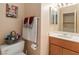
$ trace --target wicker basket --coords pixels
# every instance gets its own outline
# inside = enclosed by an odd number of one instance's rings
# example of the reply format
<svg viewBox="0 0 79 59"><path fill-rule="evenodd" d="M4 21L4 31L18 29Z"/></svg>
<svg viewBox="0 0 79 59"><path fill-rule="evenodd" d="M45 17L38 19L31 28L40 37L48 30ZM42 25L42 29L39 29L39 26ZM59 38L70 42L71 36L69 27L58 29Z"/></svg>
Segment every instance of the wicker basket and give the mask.
<svg viewBox="0 0 79 59"><path fill-rule="evenodd" d="M9 45L10 44L12 44L18 41L16 40L5 40L5 43Z"/></svg>

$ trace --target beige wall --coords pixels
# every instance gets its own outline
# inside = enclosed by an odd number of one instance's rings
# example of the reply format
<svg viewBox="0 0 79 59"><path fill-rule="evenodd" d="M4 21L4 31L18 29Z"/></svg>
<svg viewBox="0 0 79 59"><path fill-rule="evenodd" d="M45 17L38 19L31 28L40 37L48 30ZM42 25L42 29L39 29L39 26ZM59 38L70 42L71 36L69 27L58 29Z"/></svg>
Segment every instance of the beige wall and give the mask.
<svg viewBox="0 0 79 59"><path fill-rule="evenodd" d="M31 4L25 4L25 14L26 18L28 16L39 16L40 17L39 26L39 31L38 29L39 33L38 31L39 35L38 33L39 37L38 40L39 38L38 42L39 40L38 45L38 49L35 51L34 52L31 48L27 49L31 51L28 52L31 54L46 54L44 55L48 54L48 32L53 31L59 30L58 29L58 25L56 25L50 24L50 21L49 16L50 18L49 14L50 12L49 7L54 6L51 4L40 4L36 3L38 4L34 3L29 3ZM33 43L29 42L28 45L29 46L32 44ZM39 51L39 49L40 49L40 50ZM40 52L37 52L38 51ZM29 45L29 44L30 44L30 45Z"/></svg>
<svg viewBox="0 0 79 59"><path fill-rule="evenodd" d="M14 30L19 33L21 33L22 27L22 22L24 15L24 11L23 13L24 9L24 4L12 4L18 6L18 17L16 18L12 18L6 17L6 5L5 4L1 4L0 2L0 44L4 42L4 41L3 37L4 39L4 34L9 32L13 30Z"/></svg>
<svg viewBox="0 0 79 59"><path fill-rule="evenodd" d="M54 6L52 4L44 3L45 4L41 4L41 34L40 47L40 54L46 55L47 54L48 54L49 41L48 38L48 32L52 32L58 30L58 25L54 25L50 23L50 15L49 17L50 13L50 9L49 8Z"/></svg>
<svg viewBox="0 0 79 59"><path fill-rule="evenodd" d="M0 4L0 28L1 26L0 31L0 43L3 43L4 41L3 37L4 39L4 34L9 32L13 30L17 31L17 32L21 33L22 27L22 22L24 18L25 17L32 16L36 16L40 17L39 23L38 27L39 25L38 32L38 44L37 42L38 46L37 50L33 50L30 48L28 49L32 52L29 53L34 54L48 54L48 32L56 30L58 30L58 25L54 25L50 24L49 13L49 7L53 5L49 4L45 3L47 4L34 3L28 3L26 4L13 4L17 6L18 6L18 18L7 18L5 15L5 4ZM32 43L33 42L29 42L28 40L28 46L30 47Z"/></svg>
<svg viewBox="0 0 79 59"><path fill-rule="evenodd" d="M77 33L79 33L79 2L76 7L77 7Z"/></svg>
<svg viewBox="0 0 79 59"><path fill-rule="evenodd" d="M35 16L40 17L41 13L41 4L39 3L26 3L24 9L25 7L25 12L24 10L25 14L25 17ZM41 19L37 20L39 21L38 26L38 40L37 44L38 46L36 50L34 50L31 48L32 42L31 42L27 40L26 44L26 48L28 52L28 54L34 54L32 55L36 54L40 54L40 40L39 42L40 38L40 30L41 32L40 25Z"/></svg>
<svg viewBox="0 0 79 59"><path fill-rule="evenodd" d="M25 17L33 16L37 16L40 17L40 15L41 9L40 11L41 7L41 4L39 3L25 3L25 8L24 6L25 9L24 14L25 12Z"/></svg>
<svg viewBox="0 0 79 59"><path fill-rule="evenodd" d="M49 30L50 32L54 31L58 31L59 29L59 25L57 24L58 25L54 24L55 25L51 24L49 26Z"/></svg>
<svg viewBox="0 0 79 59"><path fill-rule="evenodd" d="M79 25L78 21L79 23L78 19L79 15L78 17L79 9L79 4L74 4L76 5L67 6L69 7L64 7L60 8L60 26L59 27L61 28L59 28L62 32L63 30L63 14L66 13L74 13L74 32L77 32L75 33L79 32L78 28L79 29L78 23ZM71 30L71 29L70 28L70 30Z"/></svg>
<svg viewBox="0 0 79 59"><path fill-rule="evenodd" d="M49 4L46 3L46 4L33 3L27 3L29 4L25 4L25 17L33 16L37 16L40 17L39 24L38 37L39 35L38 40L39 38L38 43L38 49L36 50L31 49L30 47L31 45L33 43L28 41L27 45L26 49L27 48L29 53L32 54L46 54L44 55L48 54L48 32L53 31L59 30L58 29L58 25L56 25L50 24L49 14L50 12L49 7L53 5Z"/></svg>
<svg viewBox="0 0 79 59"><path fill-rule="evenodd" d="M40 54L45 55L43 54L48 54L48 37L49 25L49 9L48 4L41 4L41 34L40 47Z"/></svg>

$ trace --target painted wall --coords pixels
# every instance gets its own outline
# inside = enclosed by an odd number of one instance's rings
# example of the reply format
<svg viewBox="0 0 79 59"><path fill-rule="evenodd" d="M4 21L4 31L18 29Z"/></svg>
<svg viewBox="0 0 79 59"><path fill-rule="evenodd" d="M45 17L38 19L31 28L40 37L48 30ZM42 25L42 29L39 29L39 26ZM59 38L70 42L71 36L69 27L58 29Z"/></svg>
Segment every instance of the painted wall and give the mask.
<svg viewBox="0 0 79 59"><path fill-rule="evenodd" d="M6 5L5 4L1 4L0 2L0 44L4 43L4 34L9 32L13 30L14 30L19 33L21 33L22 27L22 21L24 17L24 11L23 13L24 9L24 4L12 4L18 7L18 17L16 18L12 18L6 17Z"/></svg>
<svg viewBox="0 0 79 59"><path fill-rule="evenodd" d="M25 9L24 14L25 12L25 17L34 16L38 16L39 18L40 14L41 10L40 11L41 7L41 4L39 3L25 3L25 8L24 6Z"/></svg>
<svg viewBox="0 0 79 59"><path fill-rule="evenodd" d="M47 4L41 4L41 34L40 47L40 54L44 54L42 55L47 54L48 54L48 37L49 25L49 9Z"/></svg>
<svg viewBox="0 0 79 59"><path fill-rule="evenodd" d="M58 30L58 25L54 25L50 23L50 7L54 7L53 6L52 4L44 3L45 4L41 4L41 34L40 47L40 54L41 54L45 55L49 53L48 52L49 50L48 51L49 46L48 33L51 32Z"/></svg>
<svg viewBox="0 0 79 59"><path fill-rule="evenodd" d="M25 11L25 17L35 16L40 17L41 13L41 4L39 3L26 3L24 9L25 7L25 9L24 13ZM27 40L26 41L26 46L25 46L28 52L26 53L28 54L32 54L30 55L34 54L32 55L37 54L35 55L40 54L40 32L41 34L40 30L41 32L40 26L41 22L40 24L41 20L41 17L38 21L39 22L38 25L38 40L37 44L38 46L36 50L34 50L31 48L32 42Z"/></svg>
<svg viewBox="0 0 79 59"><path fill-rule="evenodd" d="M32 43L33 42L27 41L27 47L25 48L28 48L30 54L46 54L44 55L48 54L48 44L49 46L48 41L48 32L53 31L58 29L58 27L59 26L50 24L49 13L49 7L53 5L45 3L44 4L36 3L28 3L26 4L13 4L17 6L18 6L18 18L7 18L5 15L5 11L6 13L5 8L5 4L0 4L0 43L1 45L4 41L3 37L4 39L4 34L9 32L13 30L17 31L17 32L21 33L22 29L22 24L24 17L32 16L36 16L40 17L39 23L38 27L39 25L38 30L38 44L37 42L38 46L37 50L33 50L30 48Z"/></svg>
<svg viewBox="0 0 79 59"><path fill-rule="evenodd" d="M79 23L78 19L79 15L78 17L79 9L79 4L75 4L67 7L63 7L59 9L60 11L60 26L59 24L60 29L59 27L60 31L63 31L63 13L74 13L74 32L78 33L79 32L79 28L78 23L79 25L78 21ZM71 30L70 28L69 30ZM70 17L69 16L69 18L70 18ZM72 25L71 24L71 26L72 26Z"/></svg>
<svg viewBox="0 0 79 59"><path fill-rule="evenodd" d="M24 5L26 6L24 7L25 9L24 13L25 11L25 17L33 16L37 16L40 17L39 24L38 37L39 35L38 40L39 38L38 42L38 46L37 50L35 50L31 49L31 46L32 42L28 41L27 42L26 46L27 45L26 47L30 55L31 54L44 54L44 55L48 54L48 44L49 46L48 41L49 43L48 38L48 32L54 31L58 30L58 25L56 25L50 24L50 20L49 16L50 18L49 14L50 12L49 7L54 5L51 4L43 3L44 4L34 3L29 3Z"/></svg>

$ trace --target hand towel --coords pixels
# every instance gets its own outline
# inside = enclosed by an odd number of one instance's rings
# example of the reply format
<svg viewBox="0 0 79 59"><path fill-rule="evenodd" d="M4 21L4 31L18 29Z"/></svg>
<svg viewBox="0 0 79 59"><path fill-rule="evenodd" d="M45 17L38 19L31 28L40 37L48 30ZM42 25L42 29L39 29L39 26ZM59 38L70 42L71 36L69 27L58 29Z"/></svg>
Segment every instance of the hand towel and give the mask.
<svg viewBox="0 0 79 59"><path fill-rule="evenodd" d="M29 23L27 22L29 22L29 18L27 16L24 20L24 27L29 27Z"/></svg>
<svg viewBox="0 0 79 59"><path fill-rule="evenodd" d="M30 16L32 17L29 17L29 28L33 29L31 28L33 28L34 16Z"/></svg>
<svg viewBox="0 0 79 59"><path fill-rule="evenodd" d="M27 16L24 20L24 24L26 24L28 22L28 18Z"/></svg>

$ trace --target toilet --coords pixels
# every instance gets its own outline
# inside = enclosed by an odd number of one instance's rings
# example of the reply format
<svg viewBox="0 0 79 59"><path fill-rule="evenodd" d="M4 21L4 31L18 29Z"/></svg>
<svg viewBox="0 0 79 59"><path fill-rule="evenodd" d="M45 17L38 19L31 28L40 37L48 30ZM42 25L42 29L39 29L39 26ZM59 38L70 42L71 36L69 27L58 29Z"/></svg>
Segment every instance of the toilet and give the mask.
<svg viewBox="0 0 79 59"><path fill-rule="evenodd" d="M0 54L3 55L26 55L23 53L24 47L24 42L25 41L21 40L16 43L10 45L4 44L5 45L0 45Z"/></svg>

